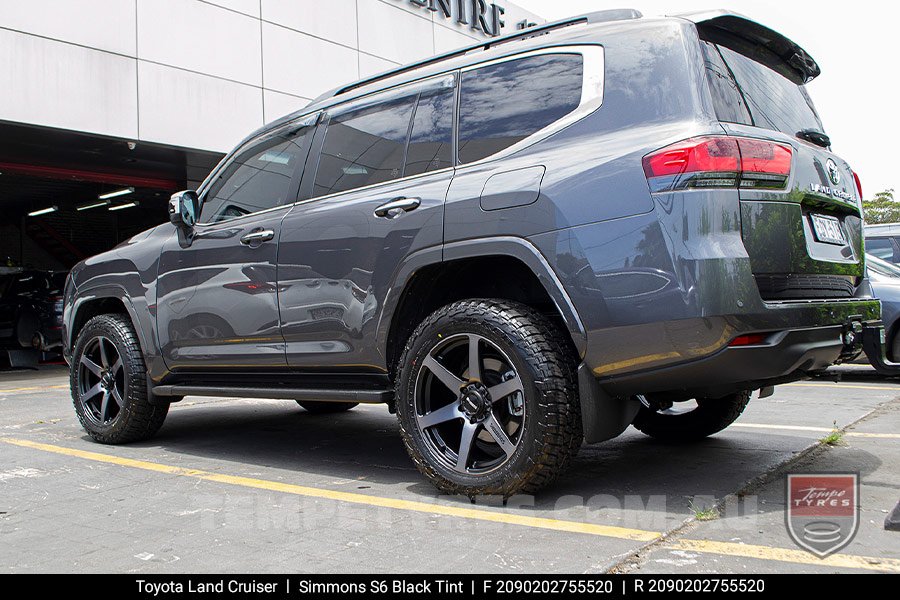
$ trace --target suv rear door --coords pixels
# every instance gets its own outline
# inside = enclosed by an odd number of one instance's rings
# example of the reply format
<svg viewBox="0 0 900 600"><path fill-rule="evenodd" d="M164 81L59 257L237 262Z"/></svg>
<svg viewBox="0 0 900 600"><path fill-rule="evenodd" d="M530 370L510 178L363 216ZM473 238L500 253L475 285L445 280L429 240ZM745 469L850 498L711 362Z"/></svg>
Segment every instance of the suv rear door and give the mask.
<svg viewBox="0 0 900 600"><path fill-rule="evenodd" d="M740 192L743 238L763 300L772 301L852 297L865 274L859 187L856 177L847 162L831 152L828 139L804 84L819 73L818 67L803 50L779 34L743 18L730 15L699 22L698 26L712 100L719 120L729 135L764 139L791 146L793 154L791 177L786 191L758 190L743 185Z"/></svg>
<svg viewBox="0 0 900 600"><path fill-rule="evenodd" d="M301 194L306 199L298 203L284 220L278 260L279 303L288 364L301 369L384 368L385 359L373 341L383 305L399 265L411 253L429 247L439 247L442 240L444 200L453 175L452 132L456 75L444 75L334 107L326 114L319 128Z"/></svg>

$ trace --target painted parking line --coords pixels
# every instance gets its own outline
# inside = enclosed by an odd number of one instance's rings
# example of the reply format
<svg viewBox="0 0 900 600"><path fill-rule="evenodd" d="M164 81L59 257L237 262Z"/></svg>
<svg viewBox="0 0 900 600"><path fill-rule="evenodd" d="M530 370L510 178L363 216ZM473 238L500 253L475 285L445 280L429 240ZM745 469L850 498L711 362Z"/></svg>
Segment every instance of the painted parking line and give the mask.
<svg viewBox="0 0 900 600"><path fill-rule="evenodd" d="M315 498L436 515L455 517L576 533L646 542L655 541L661 537L662 533L620 527L511 514L481 509L476 509L383 497L304 486L274 481L222 474L103 454L13 438L0 438L3 442L23 447L110 464L187 477L231 485Z"/></svg>
<svg viewBox="0 0 900 600"><path fill-rule="evenodd" d="M800 431L830 434L836 430L833 428L787 425L781 425L754 423L738 423L731 424L730 428L742 428L758 430L795 431ZM900 434L882 433L873 433L850 431L842 432L842 436L849 437L867 438L878 439L900 439Z"/></svg>
<svg viewBox="0 0 900 600"><path fill-rule="evenodd" d="M57 385L53 386L33 387L24 387L8 389L0 389L0 395L5 394L27 393L44 391L54 389L69 389L70 385Z"/></svg>
<svg viewBox="0 0 900 600"><path fill-rule="evenodd" d="M822 559L802 550L718 541L685 539L665 544L664 547L668 549L764 560L768 561L785 562L834 568L863 569L895 573L900 572L900 560L889 558L879 558L840 554L835 554Z"/></svg>
<svg viewBox="0 0 900 600"><path fill-rule="evenodd" d="M331 490L273 481L210 472L121 457L14 438L0 438L3 443L98 462L237 486L362 505L527 527L643 542L655 542L664 539L661 532L650 531L572 521L505 513L493 510L468 508ZM672 540L663 544L667 548L730 556L736 556L788 563L817 565L900 573L900 560L839 554L820 560L803 551L771 547L701 540Z"/></svg>

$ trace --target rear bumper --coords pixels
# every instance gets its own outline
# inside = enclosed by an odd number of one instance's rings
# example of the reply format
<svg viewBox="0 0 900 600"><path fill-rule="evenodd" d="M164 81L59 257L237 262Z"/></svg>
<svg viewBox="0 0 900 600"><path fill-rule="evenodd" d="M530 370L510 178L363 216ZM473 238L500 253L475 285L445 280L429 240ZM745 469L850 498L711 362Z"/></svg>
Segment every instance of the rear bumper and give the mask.
<svg viewBox="0 0 900 600"><path fill-rule="evenodd" d="M764 344L754 346L728 347L709 357L674 366L612 379L604 384L604 388L617 395L623 395L684 392L686 396L701 395L725 395L734 391L760 388L803 378L810 372L820 371L840 361L842 357L859 353L847 347L843 340L845 329L842 325L818 328L789 330L776 333Z"/></svg>
<svg viewBox="0 0 900 600"><path fill-rule="evenodd" d="M881 368L900 375L900 366L885 362L882 344L872 342L883 328L879 319L880 307L877 300L859 300L851 302L804 303L778 306L764 314L741 315L705 320L704 327L696 327L708 338L710 329L718 334L717 345L703 356L664 365L603 377L604 365L594 369L595 375L608 393L620 396L640 394L671 393L688 397L725 395L740 390L757 389L800 379L835 364L851 360L862 352L865 340L869 340L870 352L881 356ZM733 338L752 333L768 333L764 343L745 346L729 346ZM682 323L677 328L685 338L691 328ZM668 331L676 330L672 324L668 324Z"/></svg>

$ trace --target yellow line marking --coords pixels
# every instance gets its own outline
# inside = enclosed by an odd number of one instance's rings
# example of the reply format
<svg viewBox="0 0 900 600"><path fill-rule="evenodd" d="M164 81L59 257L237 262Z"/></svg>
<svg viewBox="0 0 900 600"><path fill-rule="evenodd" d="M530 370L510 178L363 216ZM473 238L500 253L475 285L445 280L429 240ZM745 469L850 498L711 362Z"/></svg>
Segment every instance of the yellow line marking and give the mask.
<svg viewBox="0 0 900 600"><path fill-rule="evenodd" d="M859 432L851 431L845 433L845 436L865 438L876 439L900 439L900 434L871 433L865 432Z"/></svg>
<svg viewBox="0 0 900 600"><path fill-rule="evenodd" d="M735 423L730 427L754 429L786 430L803 431L821 433L830 433L834 431L834 428L817 427L807 426L779 425L752 423ZM849 431L844 433L845 436L865 438L888 439L900 439L900 434L880 433L869 433L863 432Z"/></svg>
<svg viewBox="0 0 900 600"><path fill-rule="evenodd" d="M82 459L231 485L350 503L423 513L558 531L645 542L661 540L662 533L627 528L504 513L481 509L474 509L337 491L259 479L221 474L104 454L13 438L0 438L2 442L19 446ZM783 562L844 568L862 569L900 573L900 560L839 554L821 560L804 551L792 549L704 540L679 540L665 543L666 548L697 552Z"/></svg>
<svg viewBox="0 0 900 600"><path fill-rule="evenodd" d="M54 386L34 387L25 387L9 389L0 389L0 394L5 394L25 392L40 391L51 389L69 389L69 385L58 385Z"/></svg>
<svg viewBox="0 0 900 600"><path fill-rule="evenodd" d="M841 554L835 554L821 559L803 550L782 548L726 542L687 539L665 544L666 548L679 550L773 561L838 568L861 569L900 573L900 560L891 558L879 558Z"/></svg>
<svg viewBox="0 0 900 600"><path fill-rule="evenodd" d="M873 390L892 392L900 392L900 386L892 384L888 384L884 386L872 386L837 383L793 383L778 387L807 387L836 389L850 389Z"/></svg>
<svg viewBox="0 0 900 600"><path fill-rule="evenodd" d="M3 442L19 446L88 460L232 485L309 497L422 513L470 519L559 531L647 542L659 539L662 535L657 532L594 524L504 513L481 509L474 509L330 490L272 481L222 474L143 461L12 438L0 438Z"/></svg>

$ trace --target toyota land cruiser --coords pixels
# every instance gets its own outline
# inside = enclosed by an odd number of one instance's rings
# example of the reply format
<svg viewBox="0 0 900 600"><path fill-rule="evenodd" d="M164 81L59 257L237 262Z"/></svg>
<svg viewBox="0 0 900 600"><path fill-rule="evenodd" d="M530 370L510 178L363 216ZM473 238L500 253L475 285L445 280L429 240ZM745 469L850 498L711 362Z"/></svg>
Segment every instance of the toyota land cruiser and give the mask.
<svg viewBox="0 0 900 600"><path fill-rule="evenodd" d="M581 445L614 438L630 426L662 440L685 441L712 435L735 421L756 389L767 396L776 384L802 379L869 349L882 358L880 308L865 277L859 179L831 145L805 87L821 70L803 49L779 33L728 11L649 19L631 10L602 12L533 28L412 64L342 87L252 134L224 159L198 190L175 194L169 204L170 224L158 226L76 266L66 286L64 337L75 409L84 428L99 443L122 443L149 438L161 427L171 404L189 395L292 399L312 413L339 413L361 403L383 403L397 413L404 443L417 467L442 491L471 495L533 493L563 472Z"/></svg>

